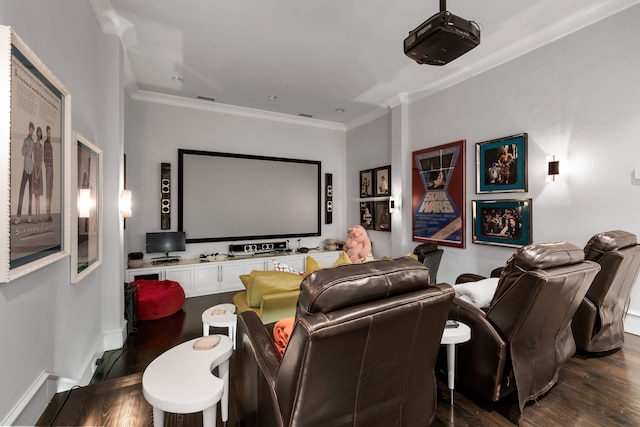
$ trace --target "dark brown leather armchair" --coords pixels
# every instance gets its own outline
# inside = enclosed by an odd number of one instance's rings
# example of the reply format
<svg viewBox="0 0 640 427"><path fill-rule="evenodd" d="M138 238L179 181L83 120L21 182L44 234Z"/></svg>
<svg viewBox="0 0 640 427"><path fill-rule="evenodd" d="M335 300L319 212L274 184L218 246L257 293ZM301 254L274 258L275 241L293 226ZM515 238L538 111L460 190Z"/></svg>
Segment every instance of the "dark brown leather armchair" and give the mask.
<svg viewBox="0 0 640 427"><path fill-rule="evenodd" d="M526 402L537 398L549 390L556 383L560 366L575 353L575 345L571 335L570 322L589 286L599 269L596 263L584 260L584 252L569 242L534 244L521 248L514 253L502 270L495 293L488 308L480 309L456 297L450 307L450 318L463 322L471 327L471 341L458 345L457 358L456 387L469 390L495 402L517 390L519 407L521 412ZM438 361L437 370L446 372L446 353L441 351ZM462 279L472 279L467 273Z"/></svg>
<svg viewBox="0 0 640 427"><path fill-rule="evenodd" d="M234 385L240 418L247 427L294 426L380 426L394 425L411 426L428 425L434 418L436 406L436 383L434 369L443 329L454 294L452 286L445 284L430 286L428 282L429 271L415 259L405 257L397 259L339 266L310 273L302 282L295 323L287 348L281 358L274 345L272 335L253 312L239 313Z"/></svg>
<svg viewBox="0 0 640 427"><path fill-rule="evenodd" d="M619 348L624 342L624 320L629 306L631 289L638 277L640 270L640 248L635 234L619 230L597 234L591 238L584 249L586 259L596 262L601 265L601 270L595 278L573 319L572 324L573 334L577 348L589 352L605 352Z"/></svg>

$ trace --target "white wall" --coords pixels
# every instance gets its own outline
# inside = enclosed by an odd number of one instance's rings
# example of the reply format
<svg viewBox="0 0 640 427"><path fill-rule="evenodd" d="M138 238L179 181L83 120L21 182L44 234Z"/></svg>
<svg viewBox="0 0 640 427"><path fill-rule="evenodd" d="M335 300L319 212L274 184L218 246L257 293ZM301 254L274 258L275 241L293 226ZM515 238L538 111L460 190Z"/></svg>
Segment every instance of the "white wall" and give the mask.
<svg viewBox="0 0 640 427"><path fill-rule="evenodd" d="M160 162L171 163L172 185L171 203L174 208L171 220L172 230L177 230L178 148L315 160L322 161L322 181L325 173L333 173L334 197L333 223L329 225L322 223L322 236L302 238L301 245L308 247L322 246L324 237L344 238L346 234L345 178L346 160L345 128L335 125L315 125L311 122L294 118L285 120L271 119L268 113L259 114L252 110L233 109L234 113L227 113L216 105L214 109L208 102L187 100L155 95L146 97L143 93L127 106L126 123L127 187L133 191L134 205L133 217L127 221L126 235L126 252L145 252L145 233L160 231ZM230 242L213 242L188 245L186 253L182 254L183 258L197 257L202 253L228 252ZM278 195L277 183L263 183L265 192L273 192L275 204L282 195ZM211 185L225 185L225 182L212 182Z"/></svg>
<svg viewBox="0 0 640 427"><path fill-rule="evenodd" d="M471 199L533 198L533 238L536 242L566 240L582 247L593 234L612 229L625 229L640 236L640 225L636 213L640 207L640 180L633 178L633 170L640 165L640 113L638 71L640 67L640 26L640 5L623 12L446 90L410 104L409 133L411 149L416 150L463 139L467 140L467 181L466 249L446 248L439 273L439 280L452 283L460 272L487 274L495 267L503 265L514 249L471 244ZM528 177L529 189L527 193L475 194L475 143L522 132L528 132ZM561 169L570 168L567 181L545 185L545 155L568 154L568 164L561 164ZM630 311L640 311L640 291L635 287ZM403 233L411 233L411 224L406 224Z"/></svg>
<svg viewBox="0 0 640 427"><path fill-rule="evenodd" d="M391 164L391 115L387 114L347 132L347 155L348 163L346 189L347 199L347 223L349 227L361 223L360 214L360 171L371 169ZM368 230L368 235L372 243L372 250L374 258L378 258L391 254L391 233L382 231ZM367 202L376 199L366 198ZM390 174L394 176L393 167Z"/></svg>
<svg viewBox="0 0 640 427"><path fill-rule="evenodd" d="M0 426L12 423L33 425L55 390L55 379L59 378L70 386L78 382L93 362L95 353L103 350L103 332L105 325L101 315L108 301L102 299L103 288L115 286L120 292L114 298L121 298L122 279L122 249L117 239L114 243L115 250L106 251L103 266L78 284L70 284L70 259L66 258L8 284L0 285L0 379ZM101 89L114 91L114 87L105 87L102 63L113 64L118 62L103 57L103 36L88 2L61 0L54 2L43 0L23 0L19 2L0 1L0 24L12 26L17 33L72 94L72 127L103 149L105 158L105 183L116 181L119 175L119 146L115 144L115 153L100 128L117 127L117 123L105 123L102 114L105 110L114 111L113 106L106 105ZM119 228L118 216L105 217L105 235L109 235ZM106 184L105 189L105 205L113 205L117 191ZM122 322L122 314L114 309L108 317L111 324L119 326ZM105 280L104 271L112 271L115 282Z"/></svg>

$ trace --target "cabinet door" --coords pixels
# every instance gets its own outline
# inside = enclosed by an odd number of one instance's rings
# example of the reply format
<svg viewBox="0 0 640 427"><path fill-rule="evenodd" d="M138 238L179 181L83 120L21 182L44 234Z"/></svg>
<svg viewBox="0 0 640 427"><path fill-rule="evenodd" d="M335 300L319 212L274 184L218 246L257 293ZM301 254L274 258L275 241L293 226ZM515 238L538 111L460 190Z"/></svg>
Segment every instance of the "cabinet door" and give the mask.
<svg viewBox="0 0 640 427"><path fill-rule="evenodd" d="M305 270L305 263L306 255L289 255L291 256L287 256L281 261L286 264L292 268L300 272L304 272Z"/></svg>
<svg viewBox="0 0 640 427"><path fill-rule="evenodd" d="M200 265L195 268L195 272L194 291L195 295L201 295L217 293L220 291L219 276L219 266L217 263L212 265Z"/></svg>
<svg viewBox="0 0 640 427"><path fill-rule="evenodd" d="M253 270L262 270L273 269L271 261L269 261L270 268L268 267L267 260L263 259L253 259L251 260L246 260L242 262L243 266L243 274L249 274Z"/></svg>
<svg viewBox="0 0 640 427"><path fill-rule="evenodd" d="M220 263L220 269L219 280L221 291L239 290L243 290L244 288L241 281L239 276L243 273L243 263L239 262L232 262L228 263Z"/></svg>
<svg viewBox="0 0 640 427"><path fill-rule="evenodd" d="M165 270L165 280L171 280L177 282L182 286L187 297L192 296L194 292L193 287L193 268L189 267L181 267L179 268L173 268Z"/></svg>

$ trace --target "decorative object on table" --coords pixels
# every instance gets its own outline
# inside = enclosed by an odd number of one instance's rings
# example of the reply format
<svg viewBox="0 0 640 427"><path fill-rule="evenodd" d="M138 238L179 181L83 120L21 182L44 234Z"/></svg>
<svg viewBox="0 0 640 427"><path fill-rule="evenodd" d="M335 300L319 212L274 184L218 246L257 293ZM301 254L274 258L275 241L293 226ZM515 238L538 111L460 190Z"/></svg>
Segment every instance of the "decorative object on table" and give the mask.
<svg viewBox="0 0 640 427"><path fill-rule="evenodd" d="M215 347L220 341L220 336L216 335L211 335L196 339L192 346L194 350L198 351L209 350Z"/></svg>
<svg viewBox="0 0 640 427"><path fill-rule="evenodd" d="M465 139L450 143L412 152L412 198L413 220L413 240L422 242L433 241L441 245L465 248Z"/></svg>
<svg viewBox="0 0 640 427"><path fill-rule="evenodd" d="M347 230L348 232L348 237L345 243L344 250L352 263L356 263L368 261L373 259L371 251L371 243L366 231L361 225L355 225Z"/></svg>
<svg viewBox="0 0 640 427"><path fill-rule="evenodd" d="M131 268L138 268L142 266L143 264L143 260L144 254L141 252L134 252L128 254L128 267Z"/></svg>
<svg viewBox="0 0 640 427"><path fill-rule="evenodd" d="M375 187L374 190L374 196L389 196L391 193L391 165L380 167L373 170L374 176Z"/></svg>
<svg viewBox="0 0 640 427"><path fill-rule="evenodd" d="M483 142L476 144L476 193L517 192L527 192L527 149L528 133L519 134Z"/></svg>
<svg viewBox="0 0 640 427"><path fill-rule="evenodd" d="M332 251L334 251L338 249L338 243L336 239L328 238L329 239L325 239L325 244L324 248L327 250Z"/></svg>
<svg viewBox="0 0 640 427"><path fill-rule="evenodd" d="M4 195L2 203L3 221L0 245L2 260L0 264L0 283L9 282L64 258L70 254L71 242L71 211L76 205L71 199L72 152L71 147L71 95L46 66L9 26L0 26L0 38L3 50L0 61L0 86L2 93L0 113L0 143L2 147L1 183Z"/></svg>
<svg viewBox="0 0 640 427"><path fill-rule="evenodd" d="M75 198L77 202L78 208L72 211L72 241L74 245L71 260L71 283L77 283L101 265L102 261L103 228L102 219L102 194L103 178L102 151L78 133L74 133L74 139L77 145L77 156L74 156L77 181L75 185Z"/></svg>
<svg viewBox="0 0 640 427"><path fill-rule="evenodd" d="M373 170L364 170L360 171L360 197L363 198L368 197L372 197L374 193L373 192Z"/></svg>
<svg viewBox="0 0 640 427"><path fill-rule="evenodd" d="M472 223L473 243L513 247L519 247L532 243L532 199L506 199L502 200L472 200L473 219Z"/></svg>

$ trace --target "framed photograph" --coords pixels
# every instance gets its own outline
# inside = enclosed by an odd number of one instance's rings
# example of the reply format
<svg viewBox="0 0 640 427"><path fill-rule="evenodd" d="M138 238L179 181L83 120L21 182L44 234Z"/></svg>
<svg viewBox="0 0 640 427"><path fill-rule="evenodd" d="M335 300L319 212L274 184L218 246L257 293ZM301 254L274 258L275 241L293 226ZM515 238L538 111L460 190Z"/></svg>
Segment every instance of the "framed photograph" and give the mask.
<svg viewBox="0 0 640 427"><path fill-rule="evenodd" d="M369 201L360 202L360 212L361 224L365 229L370 230L374 229L374 206L373 202Z"/></svg>
<svg viewBox="0 0 640 427"><path fill-rule="evenodd" d="M360 173L360 198L370 197L374 196L373 195L373 170L361 170Z"/></svg>
<svg viewBox="0 0 640 427"><path fill-rule="evenodd" d="M71 153L70 149L71 133L71 95L63 85L14 32L9 26L0 26L0 36L3 51L0 55L0 89L2 96L0 103L0 140L3 152L0 173L4 197L0 197L0 209L5 213L2 217L4 224L0 233L1 243L0 282L9 282L66 257L70 252L70 199Z"/></svg>
<svg viewBox="0 0 640 427"><path fill-rule="evenodd" d="M528 133L523 133L476 144L476 193L515 192L527 192L527 147Z"/></svg>
<svg viewBox="0 0 640 427"><path fill-rule="evenodd" d="M374 196L390 196L391 192L391 166L386 166L374 169L374 181L375 183Z"/></svg>
<svg viewBox="0 0 640 427"><path fill-rule="evenodd" d="M413 220L413 240L421 242L433 242L446 246L465 248L465 139L451 143L412 152L412 198Z"/></svg>
<svg viewBox="0 0 640 427"><path fill-rule="evenodd" d="M81 135L76 133L73 138L76 142L77 153L75 165L76 175L73 192L77 201L77 209L73 209L72 220L72 235L73 249L71 253L71 283L77 283L101 265L102 261L102 181L103 177L102 162L102 151Z"/></svg>
<svg viewBox="0 0 640 427"><path fill-rule="evenodd" d="M505 200L472 200L473 221L472 225L473 243L513 247L519 247L530 244L532 240L532 199L509 199Z"/></svg>
<svg viewBox="0 0 640 427"><path fill-rule="evenodd" d="M375 218L374 223L374 230L381 231L391 231L391 221L389 209L389 200L385 200L381 201L374 201L374 214Z"/></svg>

